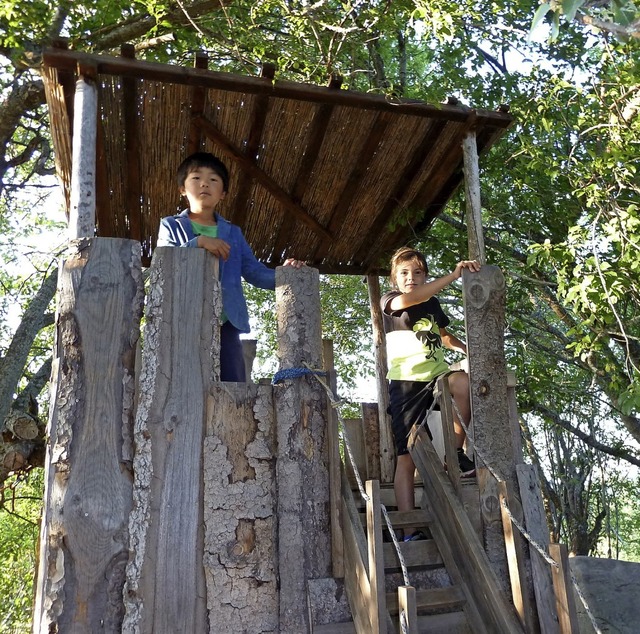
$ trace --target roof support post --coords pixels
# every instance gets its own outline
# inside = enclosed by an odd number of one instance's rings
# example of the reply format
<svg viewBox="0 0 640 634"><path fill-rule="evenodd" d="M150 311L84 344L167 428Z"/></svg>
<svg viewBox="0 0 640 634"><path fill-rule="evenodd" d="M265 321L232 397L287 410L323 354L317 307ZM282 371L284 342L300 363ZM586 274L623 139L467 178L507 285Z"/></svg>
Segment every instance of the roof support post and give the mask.
<svg viewBox="0 0 640 634"><path fill-rule="evenodd" d="M380 482L385 483L393 482L395 470L395 448L387 409L389 404L388 385L386 377L388 368L385 337L383 323L382 313L380 305L381 294L379 276L371 274L367 276L367 282L371 316L375 357L378 406L378 412L380 447Z"/></svg>
<svg viewBox="0 0 640 634"><path fill-rule="evenodd" d="M80 74L76 84L74 106L72 166L69 227L69 239L74 239L94 236L96 221L96 148L98 103L95 79L95 68L83 67L79 69Z"/></svg>
<svg viewBox="0 0 640 634"><path fill-rule="evenodd" d="M469 131L462 142L464 169L464 180L469 258L477 260L482 264L486 263L482 222L478 155L475 131Z"/></svg>

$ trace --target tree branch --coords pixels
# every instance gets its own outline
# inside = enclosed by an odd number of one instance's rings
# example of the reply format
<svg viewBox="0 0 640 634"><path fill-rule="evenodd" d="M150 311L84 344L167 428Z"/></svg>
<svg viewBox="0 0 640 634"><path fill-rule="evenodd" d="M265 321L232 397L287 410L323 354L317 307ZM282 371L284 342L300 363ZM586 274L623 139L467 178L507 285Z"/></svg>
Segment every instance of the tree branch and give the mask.
<svg viewBox="0 0 640 634"><path fill-rule="evenodd" d="M37 293L28 306L7 350L6 354L0 361L0 422L0 427L4 424L4 420L10 410L13 400L13 394L23 373L33 341L45 324L47 317L45 312L55 294L57 285L58 271L55 267L46 277Z"/></svg>

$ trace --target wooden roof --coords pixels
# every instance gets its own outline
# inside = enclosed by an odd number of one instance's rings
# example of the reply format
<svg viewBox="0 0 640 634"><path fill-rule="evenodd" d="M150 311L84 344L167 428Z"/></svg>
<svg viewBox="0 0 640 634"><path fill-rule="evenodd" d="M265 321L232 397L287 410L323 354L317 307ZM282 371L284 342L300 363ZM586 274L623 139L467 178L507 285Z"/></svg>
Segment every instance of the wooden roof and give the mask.
<svg viewBox="0 0 640 634"><path fill-rule="evenodd" d="M210 151L224 160L231 172L230 190L220 208L221 214L241 227L259 259L271 266L279 265L286 256L303 259L323 272L361 274L377 271L385 265L390 251L406 243L416 232L427 227L440 212L462 180L462 139L471 129L476 131L479 153L490 147L513 121L508 112L479 110L459 105L439 105L343 90L336 78L326 87L275 80L273 69L265 68L262 77L249 77L206 70L206 58L198 55L194 69L134 60L129 49L123 49L123 57L100 56L50 48L43 53L45 79L58 172L68 198L71 178L73 101L77 72L96 79L98 87L99 128L97 132L97 236L133 238L141 242L145 263L152 254L160 218L182 209L174 172L181 161L194 150Z"/></svg>

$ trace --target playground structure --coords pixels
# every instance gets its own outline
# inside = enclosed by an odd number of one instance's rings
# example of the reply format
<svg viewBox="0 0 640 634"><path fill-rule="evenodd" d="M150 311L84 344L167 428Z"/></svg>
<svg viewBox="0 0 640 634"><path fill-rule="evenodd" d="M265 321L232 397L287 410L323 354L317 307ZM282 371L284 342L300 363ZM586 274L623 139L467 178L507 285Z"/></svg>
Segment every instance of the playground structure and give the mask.
<svg viewBox="0 0 640 634"><path fill-rule="evenodd" d="M549 544L535 476L521 458L513 385L509 386L503 351L504 278L494 266L463 277L478 479L470 485L461 482L448 435L451 411L444 384L440 450L418 429L412 451L420 475L419 508L411 517L393 517L394 526L423 526L433 539L402 545L421 579L437 568L444 583L421 590L392 578L402 566L382 542L381 501L392 508L386 485L392 481L394 456L385 413L384 354L377 302L382 259L414 230L427 227L465 177L470 256L483 260L477 159L512 122L507 112L488 113L453 104L436 107L342 91L336 78L327 89L274 81L268 67L262 78L241 78L207 71L201 55L194 70L135 61L127 48L123 58L104 58L57 49L44 53L45 71L59 172L70 204L70 249L61 269L46 498L34 625L34 632L391 632L405 626L409 632L578 632L565 548ZM278 268L276 293L280 368L292 371L279 385L221 384L217 378L219 295L214 259L201 249L152 249L158 221L178 200L170 166L197 149L212 150L236 166L223 214L242 226L258 257L272 266L291 256L307 260L311 266L300 270ZM379 407L365 407L362 421L341 430L359 458L341 460L331 346L321 341L318 272L368 275L378 367ZM359 512L358 481L366 481L366 522ZM143 268L151 265L145 299ZM143 345L138 345L144 304Z"/></svg>

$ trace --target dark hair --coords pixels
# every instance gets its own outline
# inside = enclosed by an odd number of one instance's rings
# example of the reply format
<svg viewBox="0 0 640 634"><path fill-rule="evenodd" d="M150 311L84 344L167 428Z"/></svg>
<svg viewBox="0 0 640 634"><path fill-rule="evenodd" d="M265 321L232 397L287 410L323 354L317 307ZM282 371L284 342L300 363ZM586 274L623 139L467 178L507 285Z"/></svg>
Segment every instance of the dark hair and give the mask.
<svg viewBox="0 0 640 634"><path fill-rule="evenodd" d="M391 260L390 281L393 288L397 288L396 277L398 267L406 262L415 261L424 271L427 275L429 271L426 260L423 254L417 250L409 247L402 247L393 254Z"/></svg>
<svg viewBox="0 0 640 634"><path fill-rule="evenodd" d="M224 191L228 191L229 179L229 173L227 168L223 162L212 154L205 152L197 152L187 157L179 166L176 174L179 187L183 187L187 177L190 173L201 167L206 167L212 170L222 179Z"/></svg>

